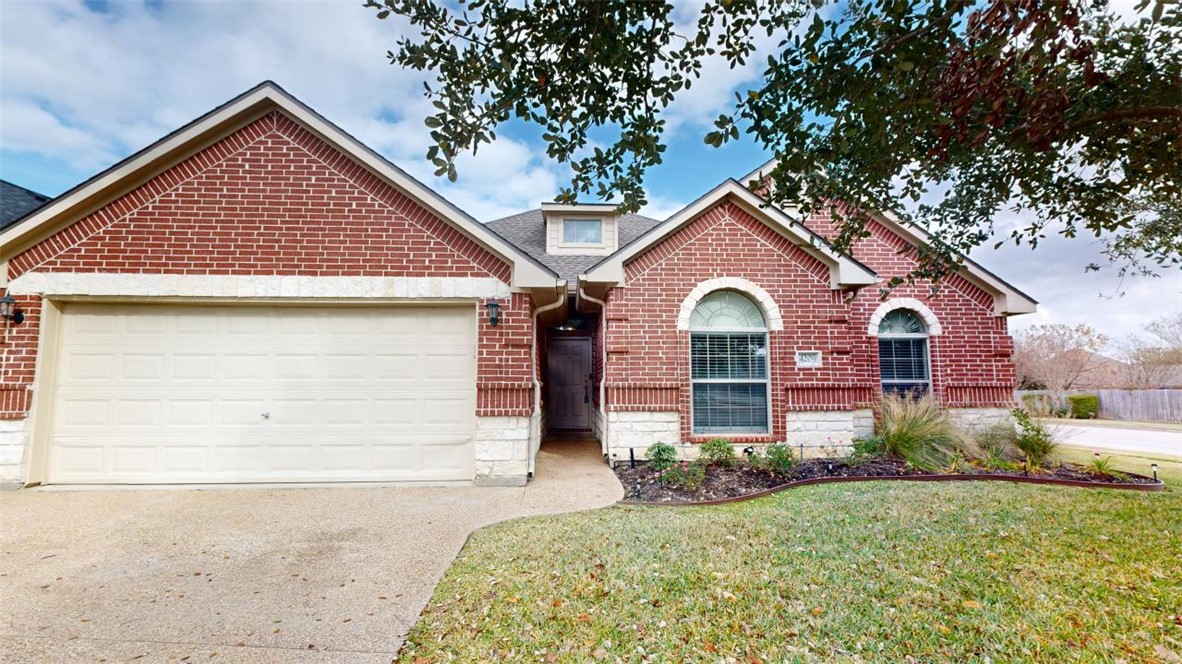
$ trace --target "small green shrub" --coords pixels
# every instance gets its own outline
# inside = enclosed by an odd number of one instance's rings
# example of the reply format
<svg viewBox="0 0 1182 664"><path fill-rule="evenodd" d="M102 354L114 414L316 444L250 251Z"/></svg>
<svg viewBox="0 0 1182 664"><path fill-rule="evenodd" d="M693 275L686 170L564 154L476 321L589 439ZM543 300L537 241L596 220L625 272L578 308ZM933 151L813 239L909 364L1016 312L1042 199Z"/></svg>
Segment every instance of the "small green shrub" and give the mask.
<svg viewBox="0 0 1182 664"><path fill-rule="evenodd" d="M855 466L859 466L881 457L884 453L884 446L882 440L874 435L870 437L864 438L855 437L851 441L851 449L847 458L847 462Z"/></svg>
<svg viewBox="0 0 1182 664"><path fill-rule="evenodd" d="M661 472L669 469L677 462L677 449L671 445L664 443L655 443L647 449L645 455L653 469Z"/></svg>
<svg viewBox="0 0 1182 664"><path fill-rule="evenodd" d="M1098 395L1088 394L1081 394L1079 395L1069 395L1067 399L1070 415L1074 419L1094 419L1098 417L1100 408L1100 403Z"/></svg>
<svg viewBox="0 0 1182 664"><path fill-rule="evenodd" d="M714 438L705 443L701 446L700 453L701 458L705 459L707 463L714 464L723 467L733 467L737 462L737 457L733 447L729 440L721 438Z"/></svg>
<svg viewBox="0 0 1182 664"><path fill-rule="evenodd" d="M1021 453L1017 446L1018 433L1012 421L995 422L991 427L977 431L973 434L976 444L981 450L980 456L983 467L990 469L1010 469L1014 465L1011 463L1021 458Z"/></svg>
<svg viewBox="0 0 1182 664"><path fill-rule="evenodd" d="M1007 471L1020 470L1022 465L1010 459L1006 453L1000 448L986 448L980 465L987 470L998 470Z"/></svg>
<svg viewBox="0 0 1182 664"><path fill-rule="evenodd" d="M861 458L873 458L881 456L885 453L885 445L883 440L879 437L875 436L864 438L854 437L851 442L852 447L851 456Z"/></svg>
<svg viewBox="0 0 1182 664"><path fill-rule="evenodd" d="M973 468L968 459L960 452L955 452L952 456L946 471L950 474L972 474Z"/></svg>
<svg viewBox="0 0 1182 664"><path fill-rule="evenodd" d="M775 443L768 446L765 453L766 465L769 470L782 474L789 474L796 464L797 460L790 446L783 443Z"/></svg>
<svg viewBox="0 0 1182 664"><path fill-rule="evenodd" d="M1089 474L1099 477L1108 478L1115 478L1124 475L1115 470L1112 465L1112 457L1106 457L1102 458L1098 457L1087 465L1086 469Z"/></svg>
<svg viewBox="0 0 1182 664"><path fill-rule="evenodd" d="M1015 443L1025 456L1027 470L1039 469L1045 465L1057 447L1053 434L1048 428L1032 419L1029 413L1020 408L1011 411L1018 428L1018 432Z"/></svg>
<svg viewBox="0 0 1182 664"><path fill-rule="evenodd" d="M1027 394L1021 396L1021 401L1025 410L1037 417L1043 417L1051 415L1055 412L1054 404L1049 396L1044 394Z"/></svg>
<svg viewBox="0 0 1182 664"><path fill-rule="evenodd" d="M660 480L667 485L684 489L690 492L697 492L704 486L707 464L702 458L692 462L684 461L676 463L661 473Z"/></svg>
<svg viewBox="0 0 1182 664"><path fill-rule="evenodd" d="M929 396L914 399L891 394L884 397L880 409L880 416L875 426L876 437L881 441L881 454L902 459L911 466L931 473L945 468L956 453L965 451L967 440L951 420L943 407Z"/></svg>

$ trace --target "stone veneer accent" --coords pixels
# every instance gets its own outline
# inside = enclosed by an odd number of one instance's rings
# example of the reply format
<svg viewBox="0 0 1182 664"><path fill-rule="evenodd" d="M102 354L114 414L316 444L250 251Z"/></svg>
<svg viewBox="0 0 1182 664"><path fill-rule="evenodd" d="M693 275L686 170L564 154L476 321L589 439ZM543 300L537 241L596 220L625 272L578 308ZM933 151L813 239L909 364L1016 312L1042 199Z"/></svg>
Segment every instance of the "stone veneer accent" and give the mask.
<svg viewBox="0 0 1182 664"><path fill-rule="evenodd" d="M530 418L523 416L488 416L477 418L477 428L475 440L475 462L476 474L475 481L478 486L524 486L528 481L530 445Z"/></svg>
<svg viewBox="0 0 1182 664"><path fill-rule="evenodd" d="M833 448L839 452L845 451L852 443L853 438L873 435L873 411L869 409L850 410L802 411L789 411L786 415L787 443L796 449L803 444L805 456L824 456L828 453L824 448Z"/></svg>
<svg viewBox="0 0 1182 664"><path fill-rule="evenodd" d="M659 442L680 446L680 414L675 411L608 411L609 442L608 455L618 461L626 461L629 457L629 449L634 449L637 458L643 458L646 450L652 445ZM691 445L684 448L696 447Z"/></svg>
<svg viewBox="0 0 1182 664"><path fill-rule="evenodd" d="M13 420L0 420L0 482L19 481L22 476L22 461L26 436L24 419L17 419Z"/></svg>
<svg viewBox="0 0 1182 664"><path fill-rule="evenodd" d="M958 426L967 431L981 431L999 423L1012 422L1011 409L1001 408L950 408L948 412L951 418Z"/></svg>

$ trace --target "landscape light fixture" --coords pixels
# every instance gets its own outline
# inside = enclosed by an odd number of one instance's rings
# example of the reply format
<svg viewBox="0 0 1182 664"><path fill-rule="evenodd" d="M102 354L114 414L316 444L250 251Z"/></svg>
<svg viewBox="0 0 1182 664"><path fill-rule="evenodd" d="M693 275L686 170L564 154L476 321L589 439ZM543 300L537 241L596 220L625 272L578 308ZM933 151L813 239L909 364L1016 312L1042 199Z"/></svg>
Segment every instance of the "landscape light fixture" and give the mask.
<svg viewBox="0 0 1182 664"><path fill-rule="evenodd" d="M23 322L25 318L24 314L16 308L16 300L10 294L6 294L3 298L0 298L0 315L5 321L6 327L9 321L15 324L19 324Z"/></svg>
<svg viewBox="0 0 1182 664"><path fill-rule="evenodd" d="M489 322L490 326L496 326L499 324L500 320L499 310L501 305L496 299L488 301L487 306L489 317Z"/></svg>
<svg viewBox="0 0 1182 664"><path fill-rule="evenodd" d="M1152 463L1151 466L1154 482L1158 481L1158 463Z"/></svg>
<svg viewBox="0 0 1182 664"><path fill-rule="evenodd" d="M754 455L756 450L753 446L748 446L744 448L743 453L749 458Z"/></svg>

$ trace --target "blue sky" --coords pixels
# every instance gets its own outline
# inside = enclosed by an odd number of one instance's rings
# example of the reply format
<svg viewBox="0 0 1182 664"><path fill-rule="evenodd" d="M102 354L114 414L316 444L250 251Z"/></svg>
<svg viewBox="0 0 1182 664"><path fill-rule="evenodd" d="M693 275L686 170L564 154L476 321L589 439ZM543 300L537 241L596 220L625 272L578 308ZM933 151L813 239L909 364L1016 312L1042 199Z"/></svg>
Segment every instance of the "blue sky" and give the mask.
<svg viewBox="0 0 1182 664"><path fill-rule="evenodd" d="M494 144L461 159L457 183L435 178L423 155L430 141L421 120L431 108L422 95L421 75L390 66L385 57L402 28L397 20L378 21L358 0L307 2L35 2L4 0L0 2L0 178L52 196L71 187L261 81L269 78L479 219L489 220L526 209L553 198L569 172L546 159L534 131L510 126ZM1176 271L1155 280L1118 280L1112 271L1085 275L1082 266L1097 259L1099 248L1093 241L1052 239L1038 250L982 248L973 257L1044 303L1039 314L1014 319L1014 328L1042 322L1091 323L1114 338L1135 332L1151 319L1182 308L1182 279ZM713 119L728 108L734 93L757 81L760 56L744 69L730 70L720 63L707 64L703 78L665 114L671 128L666 163L648 174L649 215L663 218L727 178L743 176L767 159L760 149L745 140L717 150L701 142ZM697 15L694 5L678 6L679 18L688 24ZM1002 214L998 226L1010 229L1024 221Z"/></svg>

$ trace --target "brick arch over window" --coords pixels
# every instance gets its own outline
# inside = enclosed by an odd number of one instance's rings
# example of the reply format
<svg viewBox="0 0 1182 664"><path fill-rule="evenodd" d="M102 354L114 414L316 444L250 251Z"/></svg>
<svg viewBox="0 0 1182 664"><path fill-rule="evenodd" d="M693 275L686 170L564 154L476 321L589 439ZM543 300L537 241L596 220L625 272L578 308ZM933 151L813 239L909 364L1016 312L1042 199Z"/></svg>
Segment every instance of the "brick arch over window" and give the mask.
<svg viewBox="0 0 1182 664"><path fill-rule="evenodd" d="M721 277L698 283L682 303L677 321L677 330L688 330L691 315L700 300L712 292L719 290L731 290L740 292L746 295L762 310L769 330L776 331L783 331L783 320L778 306L767 291L753 282L746 279L735 277Z"/></svg>
<svg viewBox="0 0 1182 664"><path fill-rule="evenodd" d="M942 327L934 313L922 302L913 298L897 298L882 303L870 318L867 330L869 336L877 337L880 324L887 314L898 309L907 309L916 313L924 322L928 329L927 332L929 336L937 336L942 334Z"/></svg>

